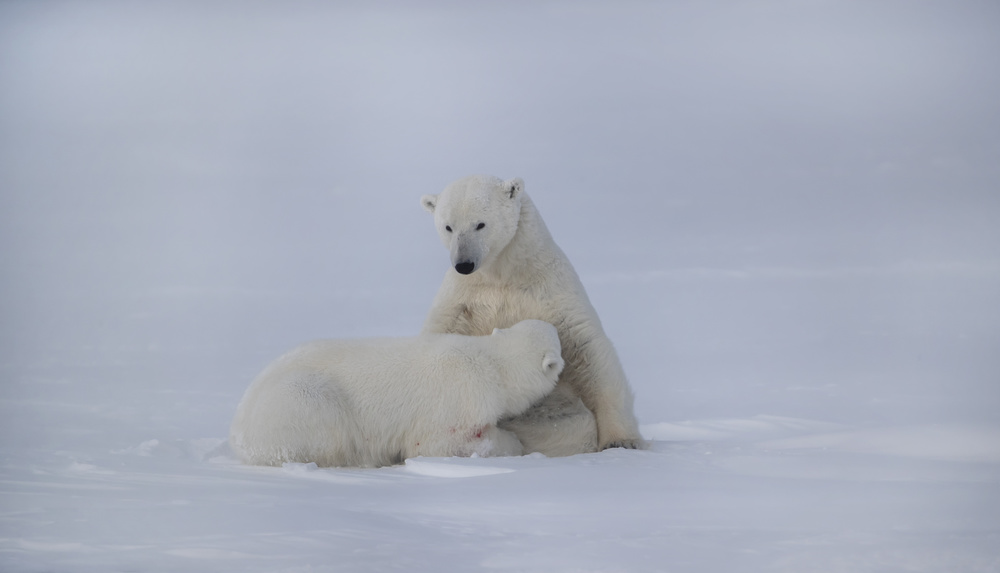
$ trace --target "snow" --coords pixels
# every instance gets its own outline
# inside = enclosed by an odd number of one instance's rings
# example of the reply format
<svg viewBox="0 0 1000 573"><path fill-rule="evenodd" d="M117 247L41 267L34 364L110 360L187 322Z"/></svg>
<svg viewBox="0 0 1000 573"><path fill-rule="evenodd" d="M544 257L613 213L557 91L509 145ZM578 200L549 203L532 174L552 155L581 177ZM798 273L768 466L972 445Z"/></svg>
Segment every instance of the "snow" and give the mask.
<svg viewBox="0 0 1000 573"><path fill-rule="evenodd" d="M405 468L410 472L419 475L444 478L465 478L510 473L516 470L502 467L490 467L459 465L447 463L440 463L428 461L418 458L405 460Z"/></svg>
<svg viewBox="0 0 1000 573"><path fill-rule="evenodd" d="M248 3L0 2L0 571L595 571L1000 572L1000 106L1000 8L989 2L593 2L475 4ZM253 376L280 353L313 338L410 335L418 331L448 262L418 197L477 171L523 179L556 239L574 263L630 376L648 449L558 457L417 459L382 469L241 466L224 442L235 407Z"/></svg>
<svg viewBox="0 0 1000 573"><path fill-rule="evenodd" d="M317 468L314 464L287 464L281 468L248 467L204 445L181 441L110 454L93 451L85 464L66 452L4 463L5 537L0 542L6 570L282 571L494 569L524 571L715 571L719 570L822 571L988 571L996 569L996 517L1000 504L996 491L1000 470L994 459L923 456L852 452L821 433L795 445L742 439L746 434L797 435L805 420L755 419L685 424L729 431L729 438L711 440L660 440L647 451L614 450L554 460L538 455L513 458L410 459L404 465L373 470Z"/></svg>

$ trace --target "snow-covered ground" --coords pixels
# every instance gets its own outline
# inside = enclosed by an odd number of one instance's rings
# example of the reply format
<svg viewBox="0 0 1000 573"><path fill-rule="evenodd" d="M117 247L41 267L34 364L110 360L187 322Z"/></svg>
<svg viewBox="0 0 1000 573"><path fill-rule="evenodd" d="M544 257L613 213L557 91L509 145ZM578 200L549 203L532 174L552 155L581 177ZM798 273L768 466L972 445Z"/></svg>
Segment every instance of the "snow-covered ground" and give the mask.
<svg viewBox="0 0 1000 573"><path fill-rule="evenodd" d="M1000 572L1000 66L1000 6L990 2L765 2L689 2L388 3L0 2L0 571L617 571ZM245 467L233 460L223 441L237 403L253 375L279 353L312 338L414 334L448 265L419 197L476 171L523 179L555 237L575 264L630 375L649 448L560 458L420 459L378 470Z"/></svg>
<svg viewBox="0 0 1000 573"><path fill-rule="evenodd" d="M749 419L660 425L646 429L657 439L649 451L615 450L566 458L407 459L406 465L375 470L321 468L293 463L281 468L250 468L213 449L221 441L153 439L114 451L22 453L3 463L5 537L0 545L6 570L71 571L461 571L465 570L570 571L994 571L1000 563L996 554L1000 449L998 430L931 426L859 431L798 419L761 416Z"/></svg>

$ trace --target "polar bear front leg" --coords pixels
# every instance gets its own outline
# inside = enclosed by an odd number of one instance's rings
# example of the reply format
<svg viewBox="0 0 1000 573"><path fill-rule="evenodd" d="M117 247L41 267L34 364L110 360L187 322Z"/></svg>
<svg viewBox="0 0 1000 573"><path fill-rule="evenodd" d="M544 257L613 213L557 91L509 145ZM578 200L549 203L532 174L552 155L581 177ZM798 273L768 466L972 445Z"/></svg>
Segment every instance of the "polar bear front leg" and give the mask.
<svg viewBox="0 0 1000 573"><path fill-rule="evenodd" d="M489 332L482 333L474 331L472 320L472 313L466 304L462 303L439 304L436 300L428 314L423 327L423 333L452 333L470 336L488 334ZM444 298L439 293L438 298Z"/></svg>
<svg viewBox="0 0 1000 573"><path fill-rule="evenodd" d="M613 346L606 336L601 333L595 335L589 342L581 348L582 359L579 363L581 367L575 373L574 380L567 380L577 391L585 404L593 413L596 419L598 438L598 446L600 450L619 447L633 449L642 449L646 445L639 432L638 423L633 413L633 396L623 369Z"/></svg>

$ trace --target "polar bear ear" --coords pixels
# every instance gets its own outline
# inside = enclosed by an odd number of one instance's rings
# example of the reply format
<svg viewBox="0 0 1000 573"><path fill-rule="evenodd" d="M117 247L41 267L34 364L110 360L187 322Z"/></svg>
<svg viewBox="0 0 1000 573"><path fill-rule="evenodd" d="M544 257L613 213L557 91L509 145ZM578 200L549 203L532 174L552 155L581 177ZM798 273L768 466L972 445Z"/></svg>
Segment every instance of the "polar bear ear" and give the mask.
<svg viewBox="0 0 1000 573"><path fill-rule="evenodd" d="M557 374L561 372L564 366L564 362L560 354L550 352L546 352L542 361L542 368L545 373L552 373Z"/></svg>
<svg viewBox="0 0 1000 573"><path fill-rule="evenodd" d="M524 189L524 181L520 178L516 178L505 181L503 184L503 188L505 193L510 199L514 199L522 193Z"/></svg>
<svg viewBox="0 0 1000 573"><path fill-rule="evenodd" d="M424 195L421 199L421 203L425 210L431 213L434 213L436 207L438 195Z"/></svg>

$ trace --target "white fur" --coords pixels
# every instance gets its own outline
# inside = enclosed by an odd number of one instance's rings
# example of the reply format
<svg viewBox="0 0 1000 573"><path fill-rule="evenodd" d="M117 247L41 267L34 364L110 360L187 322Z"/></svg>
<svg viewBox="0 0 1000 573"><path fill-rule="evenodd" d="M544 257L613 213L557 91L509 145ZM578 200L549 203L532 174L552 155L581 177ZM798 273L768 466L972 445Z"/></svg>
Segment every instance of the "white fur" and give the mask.
<svg viewBox="0 0 1000 573"><path fill-rule="evenodd" d="M279 465L285 462L313 462L322 466L374 467L393 464L415 456L521 455L521 444L507 432L495 428L500 418L519 414L552 390L563 367L558 336L552 325L532 319L479 338L450 334L423 334L417 337L349 340L321 340L304 345L277 359L252 382L240 404L230 430L230 445L244 462L259 465Z"/></svg>
<svg viewBox="0 0 1000 573"><path fill-rule="evenodd" d="M522 416L501 422L500 426L514 432L528 452L537 451L550 455L566 455L611 447L643 447L633 409L633 396L619 360L570 262L552 238L519 179L504 181L492 176L471 176L452 183L439 195L425 195L420 202L432 213L441 239L451 254L452 267L446 274L425 323L424 332L482 335L525 319L541 319L554 325L558 330L566 365L555 392Z"/></svg>

